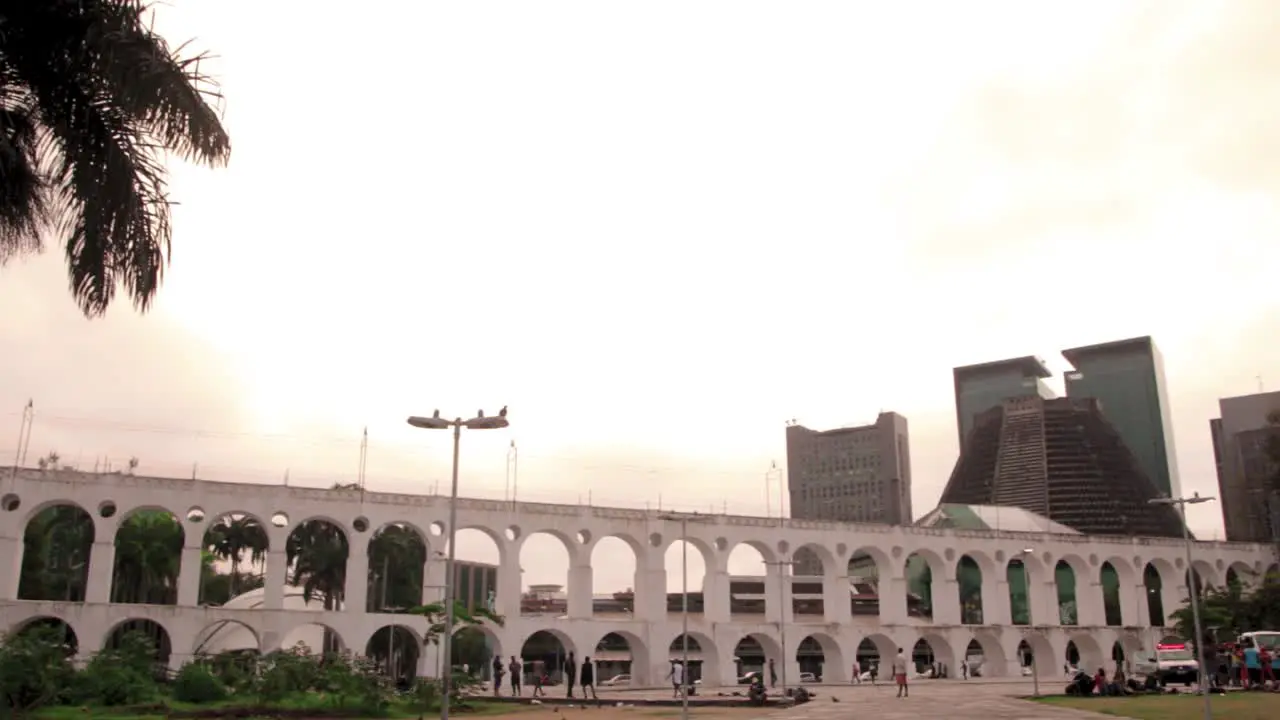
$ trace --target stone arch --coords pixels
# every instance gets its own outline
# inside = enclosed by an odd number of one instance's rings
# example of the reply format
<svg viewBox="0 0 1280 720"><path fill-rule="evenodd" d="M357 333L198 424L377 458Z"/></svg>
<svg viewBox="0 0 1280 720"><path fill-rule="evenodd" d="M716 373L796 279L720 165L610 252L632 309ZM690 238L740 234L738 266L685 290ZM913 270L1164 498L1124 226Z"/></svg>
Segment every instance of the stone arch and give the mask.
<svg viewBox="0 0 1280 720"><path fill-rule="evenodd" d="M261 636L256 628L240 620L224 619L207 624L197 632L191 651L191 655L215 655L227 652L242 651L261 652Z"/></svg>
<svg viewBox="0 0 1280 720"><path fill-rule="evenodd" d="M97 518L94 512L79 501L68 499L52 499L43 501L30 507L22 516L21 525L24 530L30 525L37 515L46 510L54 507L65 506L79 509L88 515L96 530L97 526Z"/></svg>
<svg viewBox="0 0 1280 720"><path fill-rule="evenodd" d="M154 648L156 663L163 665L168 664L173 652L172 640L173 634L164 622L149 618L125 618L115 623L103 636L101 647L105 650L117 648L130 633L146 636Z"/></svg>
<svg viewBox="0 0 1280 720"><path fill-rule="evenodd" d="M1011 624L1024 626L1049 624L1050 619L1042 618L1035 608L1045 606L1040 597L1044 590L1037 592L1036 587L1044 588L1045 569L1042 563L1033 552L1013 553L1005 565L1005 579L1008 587ZM1052 618L1053 624L1056 624L1056 618Z"/></svg>
<svg viewBox="0 0 1280 720"><path fill-rule="evenodd" d="M1072 633L1067 636L1069 646L1073 642L1079 654L1079 661L1078 668L1092 674L1096 673L1099 668L1104 669L1110 675L1107 665L1110 657L1109 651L1105 652L1098 642L1093 636L1083 633Z"/></svg>
<svg viewBox="0 0 1280 720"><path fill-rule="evenodd" d="M1013 657L1017 659L1022 675L1030 675L1033 665L1035 675L1041 679L1059 678L1061 666L1058 662L1058 658L1049 639L1038 632L1028 632L1024 634L1013 636Z"/></svg>
<svg viewBox="0 0 1280 720"><path fill-rule="evenodd" d="M509 653L505 653L501 637L491 625L483 622L454 629L454 641L451 646L456 665L462 664L460 658L465 657L467 663L474 665L476 650L466 647L473 637L482 639L484 650L481 654L485 659L479 671L481 676L492 681L492 661L494 657L502 658L504 670L509 662ZM438 676L441 653L437 652L434 656L435 667L422 667L427 674L434 673ZM430 655L424 655L419 663L432 661Z"/></svg>
<svg viewBox="0 0 1280 720"><path fill-rule="evenodd" d="M938 589L946 587L946 580L951 577L947 562L936 552L929 548L921 547L907 550L902 561L901 569L907 585L906 606L905 610L908 616L912 616L933 619L940 600L946 601ZM913 563L913 558L919 558L917 562Z"/></svg>
<svg viewBox="0 0 1280 720"><path fill-rule="evenodd" d="M740 676L746 672L754 670L758 671L766 669L770 660L774 661L775 665L782 660L784 656L778 641L770 635L762 632L748 632L739 636L733 647L733 656L737 666L737 675ZM755 646L759 648L759 654L752 653L748 654L743 651L754 650Z"/></svg>
<svg viewBox="0 0 1280 720"><path fill-rule="evenodd" d="M980 631L974 633L966 645L964 655L958 659L969 663L969 671L971 676L980 676L985 678L998 677L1005 677L1008 673L1008 660L999 638L993 633L989 631ZM981 662L975 662L973 652L975 644L981 655ZM957 672L953 677L961 677L958 667Z"/></svg>
<svg viewBox="0 0 1280 720"><path fill-rule="evenodd" d="M813 542L806 542L793 549L792 560L796 563L793 567L793 575L821 576L831 569L838 569L839 563L834 553L822 544Z"/></svg>
<svg viewBox="0 0 1280 720"><path fill-rule="evenodd" d="M870 572L862 573L858 576L877 579L890 577L895 563L886 552L878 547L870 545L866 545L853 548L850 553L847 568L852 573L855 567L864 567L869 559L870 565Z"/></svg>
<svg viewBox="0 0 1280 720"><path fill-rule="evenodd" d="M97 529L93 515L80 504L73 501L51 501L36 505L22 525L20 571L16 598L24 600L83 602L86 598L92 563L92 548L96 540Z"/></svg>
<svg viewBox="0 0 1280 720"><path fill-rule="evenodd" d="M1087 602L1093 575L1089 570L1089 564L1077 555L1070 553L1057 557L1054 568L1054 580L1057 593L1058 623L1065 626L1080 625L1080 607Z"/></svg>
<svg viewBox="0 0 1280 720"><path fill-rule="evenodd" d="M860 639L854 647L854 654L860 666L860 672L865 675L870 673L874 667L877 671L877 677L889 679L891 675L891 666L897 651L897 644L885 634L873 633Z"/></svg>
<svg viewBox="0 0 1280 720"><path fill-rule="evenodd" d="M177 605L178 600L178 587L187 530L181 518L173 511L158 505L142 504L121 513L115 529L110 602L125 604ZM163 555L163 564L156 559Z"/></svg>
<svg viewBox="0 0 1280 720"><path fill-rule="evenodd" d="M362 655L378 665L397 687L409 687L418 675L422 658L423 639L412 627L400 624L388 624L376 629L365 642ZM473 669L478 672L488 668L487 658ZM469 660L465 660L454 665L469 664Z"/></svg>
<svg viewBox="0 0 1280 720"><path fill-rule="evenodd" d="M763 541L751 539L742 539L738 540L730 540L728 545L725 549L726 557L730 556L737 547L741 545L749 547L757 551L766 563L777 562L779 558L775 548Z"/></svg>
<svg viewBox="0 0 1280 720"><path fill-rule="evenodd" d="M1126 674L1130 674L1132 670L1132 664L1135 656L1143 651L1143 642L1140 636L1131 632L1123 632L1117 634L1115 645L1117 645L1122 649L1124 656L1124 666Z"/></svg>
<svg viewBox="0 0 1280 720"><path fill-rule="evenodd" d="M946 637L941 633L925 631L921 633L913 647L922 641L928 645L935 662L945 665L950 676L959 671L959 658L956 651Z"/></svg>
<svg viewBox="0 0 1280 720"><path fill-rule="evenodd" d="M346 639L335 627L316 618L309 617L300 612L293 620L282 629L279 635L279 647L263 648L267 652L278 650L289 650L299 645L303 645L313 654L324 654L341 651L350 647Z"/></svg>
<svg viewBox="0 0 1280 720"><path fill-rule="evenodd" d="M957 599L960 609L960 623L968 625L979 625L984 624L985 611L984 594L986 594L985 583L994 578L994 563L984 554L976 552L966 552L957 558L954 576L957 589Z"/></svg>
<svg viewBox="0 0 1280 720"><path fill-rule="evenodd" d="M1147 623L1153 627L1163 627L1168 621L1169 615L1178 608L1174 601L1177 597L1176 587L1179 581L1177 572L1172 563L1162 558L1153 558L1145 564L1143 572L1143 583L1147 598Z"/></svg>
<svg viewBox="0 0 1280 720"><path fill-rule="evenodd" d="M846 683L850 680L848 673L851 666L851 659L846 658L838 640L825 632L811 632L800 639L796 646L795 659L801 672L811 672L825 683L839 682ZM821 652L821 656L816 656L811 652L807 652L810 648L809 640L813 641Z"/></svg>
<svg viewBox="0 0 1280 720"><path fill-rule="evenodd" d="M1102 601L1105 625L1114 627L1123 626L1124 622L1123 594L1122 589L1124 582L1119 568L1126 566L1123 562L1118 565L1110 560L1106 560L1101 563L1098 572L1099 588L1102 594Z"/></svg>
<svg viewBox="0 0 1280 720"><path fill-rule="evenodd" d="M894 563L886 552L877 547L868 545L853 548L844 564L846 571L854 590L853 613L860 616L871 615L882 617L884 610L882 600L889 585L889 580L893 575Z"/></svg>
<svg viewBox="0 0 1280 720"><path fill-rule="evenodd" d="M1194 559L1191 566L1199 580L1202 593L1210 589L1217 589L1222 587L1223 583L1221 578L1223 574L1216 569L1213 564L1206 560L1202 559ZM1186 583L1187 587L1191 587L1191 584Z"/></svg>
<svg viewBox="0 0 1280 720"><path fill-rule="evenodd" d="M240 571L247 558L249 568L261 566L260 577L266 579L266 565L271 545L270 525L266 524L260 517L252 513L233 510L208 517L197 527L202 527L201 544L202 550L212 553L216 559L231 564L225 587L215 587L203 580L200 584L198 598L199 604L219 606L255 588L252 574L246 575Z"/></svg>
<svg viewBox="0 0 1280 720"><path fill-rule="evenodd" d="M646 686L650 684L649 670L652 663L648 646L641 637L627 630L614 629L603 633L590 645L591 651L577 658L580 664L587 662L589 657L595 663L597 671L597 680L602 681L620 674L626 673L632 675L632 685ZM625 649L619 647L616 641L610 642L611 636L620 639L625 645Z"/></svg>
<svg viewBox="0 0 1280 720"><path fill-rule="evenodd" d="M348 576L351 558L351 530L344 524L325 516L313 515L293 525L286 536L284 543L287 583L294 586L303 586L311 577L324 577L324 581L316 585L315 595L319 597L323 608L330 611L337 610L348 595L353 579ZM327 639L324 648L330 649L334 647ZM309 562L299 566L302 557L308 558ZM353 582L365 582L364 577ZM337 638L335 633L325 638Z"/></svg>
<svg viewBox="0 0 1280 720"><path fill-rule="evenodd" d="M414 524L397 521L386 523L369 533L365 550L367 561L367 577L365 581L365 611L372 613L395 612L419 606L424 603L423 588L427 562L430 557L430 545L427 533Z"/></svg>
<svg viewBox="0 0 1280 720"><path fill-rule="evenodd" d="M73 625L67 619L51 615L34 615L14 623L9 630L9 635L17 635L34 630L39 627L48 627L62 630L61 635L69 656L75 656L80 650L80 640L79 635ZM54 634L54 630L50 630L50 634Z"/></svg>
<svg viewBox="0 0 1280 720"><path fill-rule="evenodd" d="M534 666L540 662L548 675L557 680L562 679L564 663L569 653L573 653L577 658L582 656L573 640L567 633L555 628L540 628L525 635L519 642L517 654L524 663L526 673L534 672Z"/></svg>
<svg viewBox="0 0 1280 720"><path fill-rule="evenodd" d="M582 546L572 534L552 527L537 527L530 529L521 527L521 535L513 541L518 553L522 552L528 539L536 535L546 535L556 539L562 544L569 559L570 567L574 565L579 556Z"/></svg>
<svg viewBox="0 0 1280 720"><path fill-rule="evenodd" d="M1224 584L1228 587L1232 585L1238 585L1243 589L1248 589L1255 586L1257 578L1257 574L1249 564L1241 561L1234 561L1228 565L1224 573Z"/></svg>
<svg viewBox="0 0 1280 720"><path fill-rule="evenodd" d="M720 653L716 644L710 636L699 632L691 631L687 634L690 641L689 646L691 680L696 681L703 678L705 684L715 685L721 683ZM675 638L668 646L669 659L681 657L683 653L683 635L677 634ZM660 663L662 659L655 657L653 662Z"/></svg>
<svg viewBox="0 0 1280 720"><path fill-rule="evenodd" d="M488 527L482 524L470 523L458 523L457 532L470 531L476 531L486 536L493 543L497 550L498 556L497 564L502 565L507 559L508 549L516 543L503 536L502 530ZM440 552L447 554L449 530L445 522L437 522L443 530L438 540L440 547ZM518 559L519 548L514 547Z"/></svg>

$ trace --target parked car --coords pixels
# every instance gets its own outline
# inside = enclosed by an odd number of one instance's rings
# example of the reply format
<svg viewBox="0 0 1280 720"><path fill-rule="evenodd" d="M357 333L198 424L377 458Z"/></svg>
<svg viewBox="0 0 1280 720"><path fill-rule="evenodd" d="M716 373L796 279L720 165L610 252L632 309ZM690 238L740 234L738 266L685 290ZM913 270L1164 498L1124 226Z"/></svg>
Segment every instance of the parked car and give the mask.
<svg viewBox="0 0 1280 720"><path fill-rule="evenodd" d="M821 683L821 678L814 673L808 672L802 672L800 675L800 683Z"/></svg>
<svg viewBox="0 0 1280 720"><path fill-rule="evenodd" d="M630 686L632 678L630 674L624 674L619 674L605 680L600 683L603 686Z"/></svg>

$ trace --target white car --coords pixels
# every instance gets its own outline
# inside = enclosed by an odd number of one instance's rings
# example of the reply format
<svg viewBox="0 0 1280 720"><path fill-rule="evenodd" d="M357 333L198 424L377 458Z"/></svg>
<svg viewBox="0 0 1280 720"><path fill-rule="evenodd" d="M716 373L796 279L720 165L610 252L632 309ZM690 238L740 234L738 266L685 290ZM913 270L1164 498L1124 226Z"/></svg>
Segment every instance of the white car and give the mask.
<svg viewBox="0 0 1280 720"><path fill-rule="evenodd" d="M619 674L601 682L601 686L629 686L631 683L631 674Z"/></svg>
<svg viewBox="0 0 1280 720"><path fill-rule="evenodd" d="M815 674L810 672L802 672L800 675L800 682L808 684L814 683L818 683L820 681Z"/></svg>

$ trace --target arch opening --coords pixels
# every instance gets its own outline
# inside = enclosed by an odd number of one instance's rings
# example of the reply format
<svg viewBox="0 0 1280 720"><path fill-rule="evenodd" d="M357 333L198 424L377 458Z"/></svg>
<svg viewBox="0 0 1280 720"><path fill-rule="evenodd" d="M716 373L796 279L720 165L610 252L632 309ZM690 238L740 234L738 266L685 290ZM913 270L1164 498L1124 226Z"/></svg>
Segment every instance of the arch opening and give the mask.
<svg viewBox="0 0 1280 720"><path fill-rule="evenodd" d="M956 577L962 624L981 625L984 621L984 611L982 599L982 592L983 574L980 566L970 555L966 554L959 559L956 568Z"/></svg>
<svg viewBox="0 0 1280 720"><path fill-rule="evenodd" d="M1100 669L1109 674L1106 667L1106 656L1098 642L1090 636L1081 634L1082 635L1072 635L1067 644L1066 661L1072 667L1094 674Z"/></svg>
<svg viewBox="0 0 1280 720"><path fill-rule="evenodd" d="M79 652L80 642L78 636L70 625L63 619L50 616L38 616L24 622L14 630L13 635L26 637L41 643L57 644L62 647L67 658L73 657Z"/></svg>
<svg viewBox="0 0 1280 720"><path fill-rule="evenodd" d="M682 613L683 603L682 589L687 587L689 612L695 614L705 613L706 593L705 595L706 569L712 556L710 549L699 541L677 539L671 542L664 554L664 562L666 570L666 608L668 613Z"/></svg>
<svg viewBox="0 0 1280 720"><path fill-rule="evenodd" d="M325 611L342 609L345 598L349 546L346 532L334 522L317 518L302 522L289 533L286 542L286 555L288 584L303 591L304 598L309 604L312 598L317 598ZM329 639L320 644L310 646L328 652L333 645Z"/></svg>
<svg viewBox="0 0 1280 720"><path fill-rule="evenodd" d="M1013 625L1029 626L1031 622L1031 585L1029 569L1023 559L1019 557L1013 557L1006 565L1006 580L1008 588L1011 614L1011 621Z"/></svg>
<svg viewBox="0 0 1280 720"><path fill-rule="evenodd" d="M153 660L159 672L168 666L172 653L171 639L167 630L160 624L148 619L130 619L116 624L108 634L102 649L131 657L147 656Z"/></svg>
<svg viewBox="0 0 1280 720"><path fill-rule="evenodd" d="M689 675L688 680L694 684L701 680L705 684L719 684L719 673L718 654L712 638L699 633L692 632L687 635L678 635L668 647L669 660L683 659L685 651L684 644L686 637L688 642Z"/></svg>
<svg viewBox="0 0 1280 720"><path fill-rule="evenodd" d="M852 551L846 568L851 588L851 611L853 616L879 616L881 611L880 596L880 574L889 567L884 559L877 556L882 554L878 551L873 552L863 547Z"/></svg>
<svg viewBox="0 0 1280 720"><path fill-rule="evenodd" d="M791 584L789 595L793 616L810 619L822 619L826 616L825 599L825 574L827 567L835 565L835 560L826 549L816 545L806 544L796 549L793 555L789 574L784 569L783 578L790 576Z"/></svg>
<svg viewBox="0 0 1280 720"><path fill-rule="evenodd" d="M469 609L492 608L504 616L513 617L528 612L553 612L554 608L548 609L548 600L559 600L560 615L568 610L565 596L545 598L522 591L519 597L520 606L513 608L501 607L497 594L499 569L503 552L496 533L478 528L460 528L455 535L457 547L455 555L453 584L456 599ZM443 603L448 540L443 537L436 544L443 549L427 548L422 595L424 604ZM518 581L523 590L524 568L520 568L521 575ZM429 537L435 537L434 530L428 529Z"/></svg>
<svg viewBox="0 0 1280 720"><path fill-rule="evenodd" d="M983 633L974 636L966 647L959 674L961 678L967 677L1002 677L1008 675L1008 663L1004 651L998 638Z"/></svg>
<svg viewBox="0 0 1280 720"><path fill-rule="evenodd" d="M86 597L95 527L92 516L80 506L69 503L59 503L42 509L29 519L24 530L21 570L18 592L18 599L66 602L83 602Z"/></svg>
<svg viewBox="0 0 1280 720"><path fill-rule="evenodd" d="M523 662L524 684L531 684L532 678L538 675L546 676L556 683L564 683L564 666L569 656L575 649L570 638L562 633L552 630L538 630L530 635L522 645L520 655Z"/></svg>
<svg viewBox="0 0 1280 720"><path fill-rule="evenodd" d="M340 653L347 648L344 638L334 629L326 624L311 622L298 625L283 635L280 645L280 650L300 652L312 655L326 655Z"/></svg>
<svg viewBox="0 0 1280 720"><path fill-rule="evenodd" d="M185 533L181 523L174 514L166 510L140 509L131 514L121 522L116 532L111 602L126 604L176 605L178 600L178 584Z"/></svg>
<svg viewBox="0 0 1280 720"><path fill-rule="evenodd" d="M909 617L920 618L931 623L934 615L934 599L933 592L934 570L933 565L941 562L920 552L912 552L904 562L904 573L907 583L906 611Z"/></svg>
<svg viewBox="0 0 1280 720"><path fill-rule="evenodd" d="M1149 624L1153 627L1163 627L1166 622L1166 615L1163 602L1163 579L1159 570L1153 564L1149 563L1144 567L1143 582L1145 590Z"/></svg>
<svg viewBox="0 0 1280 720"><path fill-rule="evenodd" d="M546 531L537 531L522 540L519 552L519 558L524 584L520 615L528 617L563 616L569 612L569 602L573 593L569 585L576 580L571 575L571 559L570 550L572 539Z"/></svg>
<svg viewBox="0 0 1280 720"><path fill-rule="evenodd" d="M591 550L590 565L593 569L593 615L605 617L623 617L632 615L635 611L635 589L644 585L644 580L637 572L637 554L635 548L623 538L616 536L607 536L599 539ZM605 677L597 676L597 680L604 681Z"/></svg>
<svg viewBox="0 0 1280 720"><path fill-rule="evenodd" d="M1048 679L1057 676L1057 667L1054 661L1054 652L1051 644L1048 639L1038 633L1028 633L1019 643L1017 647L1017 655L1022 676L1030 677L1034 674L1040 679Z"/></svg>
<svg viewBox="0 0 1280 720"><path fill-rule="evenodd" d="M198 656L217 656L227 654L260 654L260 638L255 630L247 624L234 620L221 620L209 624L198 633L191 654Z"/></svg>
<svg viewBox="0 0 1280 720"><path fill-rule="evenodd" d="M822 633L815 633L802 638L798 645L795 658L801 673L800 682L841 682L845 676L846 661L838 643L834 638Z"/></svg>
<svg viewBox="0 0 1280 720"><path fill-rule="evenodd" d="M734 650L734 659L737 666L737 677L742 677L751 672L763 672L767 680L772 680L777 674L776 661L782 657L778 643L768 636L758 633L751 633L741 638L736 644Z"/></svg>
<svg viewBox="0 0 1280 720"><path fill-rule="evenodd" d="M368 572L366 592L366 612L389 613L402 613L424 604L423 599L424 575L428 553L427 541L421 532L412 526L401 523L392 523L379 528L367 544ZM387 630L388 642L399 642L399 631ZM400 666L394 664L396 652L387 656L393 670Z"/></svg>
<svg viewBox="0 0 1280 720"><path fill-rule="evenodd" d="M1106 625L1116 627L1123 625L1123 613L1121 601L1120 582L1120 577L1112 563L1108 561L1103 563L1099 571L1101 591L1103 596L1103 601L1105 620Z"/></svg>
<svg viewBox="0 0 1280 720"><path fill-rule="evenodd" d="M500 665L504 674L508 671L508 662L504 655L500 640L491 627L485 624L477 624L459 628L455 631L451 647L452 663L454 667L466 667L471 673L491 682L494 678L496 666ZM423 668L428 672L434 671L439 676L439 654L436 656L437 668Z"/></svg>
<svg viewBox="0 0 1280 720"><path fill-rule="evenodd" d="M879 679L890 679L892 663L897 651L896 646L892 640L886 636L879 634L873 634L862 639L856 649L856 657L860 679L864 681L875 681Z"/></svg>
<svg viewBox="0 0 1280 720"><path fill-rule="evenodd" d="M910 657L914 672L929 678L943 678L952 677L957 670L954 666L955 660L955 654L949 643L942 636L930 633L920 637L912 648Z"/></svg>
<svg viewBox="0 0 1280 720"><path fill-rule="evenodd" d="M420 648L422 644L417 634L407 627L399 625L387 625L375 631L371 636L364 650L365 656L378 665L395 686L401 689L411 687L418 674L421 655Z"/></svg>
<svg viewBox="0 0 1280 720"><path fill-rule="evenodd" d="M1055 566L1055 583L1057 590L1057 601L1060 624L1066 626L1078 625L1077 580L1074 568L1065 560L1059 560Z"/></svg>
<svg viewBox="0 0 1280 720"><path fill-rule="evenodd" d="M749 541L736 544L729 552L727 563L730 576L730 619L741 621L762 621L772 606L778 604L782 596L790 597L791 593L786 591L785 583L792 575L781 565L767 563L774 558L767 546L757 542Z"/></svg>
<svg viewBox="0 0 1280 720"><path fill-rule="evenodd" d="M630 680L629 684L647 685L649 661L647 650L642 639L628 632L615 631L606 634L597 642L591 655L582 659L583 664L591 662L596 666L596 682L613 684L622 682L621 676L627 676Z"/></svg>
<svg viewBox="0 0 1280 720"><path fill-rule="evenodd" d="M199 602L203 605L221 606L244 594L264 587L266 574L266 561L269 549L269 538L263 523L252 515L244 513L226 513L208 524L202 539L203 555Z"/></svg>

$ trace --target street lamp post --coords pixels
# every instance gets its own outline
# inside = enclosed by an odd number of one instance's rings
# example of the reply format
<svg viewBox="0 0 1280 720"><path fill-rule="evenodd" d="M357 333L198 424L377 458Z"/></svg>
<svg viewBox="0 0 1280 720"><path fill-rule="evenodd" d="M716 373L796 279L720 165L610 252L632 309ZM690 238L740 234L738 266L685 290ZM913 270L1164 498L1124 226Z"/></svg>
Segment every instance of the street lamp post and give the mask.
<svg viewBox="0 0 1280 720"><path fill-rule="evenodd" d="M710 519L697 513L691 514L667 514L658 516L664 520L672 520L679 521L681 525L682 553L681 560L682 579L681 583L682 595L682 681L686 687L681 688L681 720L689 720L688 689L692 682L690 675L689 660L688 655L689 651L688 622L689 615L688 600L688 576L687 572L688 538L687 531L689 522L709 522ZM704 615L706 608L706 598L704 592L703 607Z"/></svg>
<svg viewBox="0 0 1280 720"><path fill-rule="evenodd" d="M783 568L795 566L796 562L789 560L783 560L771 561L765 560L764 564L769 567L777 567L779 571L779 627L779 633L782 657L780 658L782 666L781 676L782 690L784 697L787 692L787 669L788 661L785 628L786 604L786 588L790 581Z"/></svg>
<svg viewBox="0 0 1280 720"><path fill-rule="evenodd" d="M454 625L455 597L454 569L456 554L456 529L459 458L461 429L465 427L472 430L498 429L508 427L507 410L504 406L497 416L486 417L483 411L478 411L477 416L468 420L457 418L451 420L441 419L439 409L430 417L412 416L407 419L408 424L418 429L453 430L453 444L451 490L449 498L448 533L444 589L444 636L441 642L441 720L449 719L450 703L452 634Z"/></svg>
<svg viewBox="0 0 1280 720"><path fill-rule="evenodd" d="M1026 596L1028 620L1028 627L1032 626L1033 614L1032 615L1031 585L1029 577L1029 569L1026 559L1034 554L1034 549L1030 548L1025 548L1022 552L1023 559L1022 564L1024 580L1024 587ZM1038 678L1038 672L1035 649L1028 642L1028 646L1031 651L1031 671L1033 679L1033 697L1040 697Z"/></svg>
<svg viewBox="0 0 1280 720"><path fill-rule="evenodd" d="M1195 587L1197 577L1192 564L1192 543L1187 522L1186 509L1187 504L1198 504L1215 500L1212 496L1201 497L1198 492L1187 498L1154 498L1147 501L1151 505L1173 505L1178 507L1181 516L1184 541L1189 597L1193 613L1193 624L1195 636L1194 643L1196 650L1199 672L1199 688L1204 698L1203 703L1204 720L1212 720L1212 705L1210 696L1204 644L1205 640L1201 623L1199 604L1199 593Z"/></svg>

